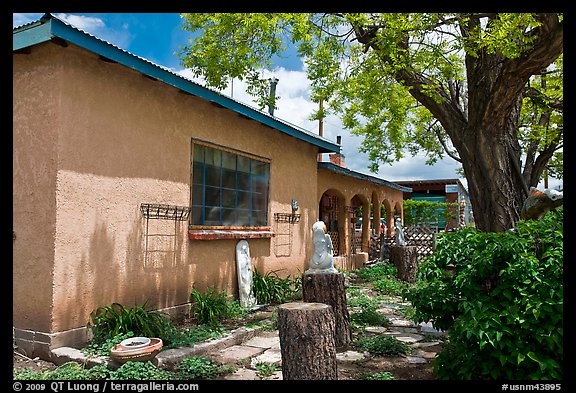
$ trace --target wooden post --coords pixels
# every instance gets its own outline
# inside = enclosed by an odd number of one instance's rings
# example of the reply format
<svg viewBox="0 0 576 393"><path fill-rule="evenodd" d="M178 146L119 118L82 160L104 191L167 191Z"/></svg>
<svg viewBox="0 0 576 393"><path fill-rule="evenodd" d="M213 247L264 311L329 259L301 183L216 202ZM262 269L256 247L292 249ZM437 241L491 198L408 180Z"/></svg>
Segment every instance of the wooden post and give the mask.
<svg viewBox="0 0 576 393"><path fill-rule="evenodd" d="M396 266L398 278L404 281L411 283L415 282L416 275L418 268L418 246L390 246L390 261Z"/></svg>
<svg viewBox="0 0 576 393"><path fill-rule="evenodd" d="M335 327L334 334L336 346L340 348L347 345L352 341L349 314L346 301L345 280L343 273L304 273L302 277L302 284L303 302L310 302L323 303L332 306L335 320Z"/></svg>
<svg viewBox="0 0 576 393"><path fill-rule="evenodd" d="M337 380L337 372L336 349L334 339L334 316L331 306L321 303L299 302L292 302L278 306L278 323L283 375L283 380Z"/></svg>

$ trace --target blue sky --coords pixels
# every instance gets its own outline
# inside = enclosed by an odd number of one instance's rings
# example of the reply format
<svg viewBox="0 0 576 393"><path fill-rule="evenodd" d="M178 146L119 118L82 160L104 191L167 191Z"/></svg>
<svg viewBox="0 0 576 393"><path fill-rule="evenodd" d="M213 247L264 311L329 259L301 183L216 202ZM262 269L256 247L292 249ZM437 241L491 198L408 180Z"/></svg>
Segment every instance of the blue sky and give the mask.
<svg viewBox="0 0 576 393"><path fill-rule="evenodd" d="M186 44L191 33L182 29L180 15L176 13L69 13L65 14L54 13L54 15L81 29L122 49L160 65L167 67L183 76L200 81L183 68L176 53ZM342 136L342 150L345 156L345 163L348 168L363 173L374 175L390 181L428 179L445 179L460 178L456 171L460 166L456 161L447 158L432 166L426 165L424 156L413 157L408 154L393 165L382 165L377 174L370 173L368 169L369 161L367 155L357 151L363 141L361 137L353 136L342 127L339 119L333 116L325 119L324 126L324 136L329 139L335 141L337 136ZM309 98L309 82L306 77L302 61L293 55L277 61L275 69L266 73L279 79L277 88L278 100L275 116L310 131L318 131L318 122L312 122L306 117L317 107ZM252 98L246 92L243 83L235 80L223 93L231 95L236 99L253 106ZM40 13L18 14L14 13L13 18L13 27L37 20L44 14ZM562 182L551 178L549 186L554 187ZM466 179L461 179L466 186Z"/></svg>

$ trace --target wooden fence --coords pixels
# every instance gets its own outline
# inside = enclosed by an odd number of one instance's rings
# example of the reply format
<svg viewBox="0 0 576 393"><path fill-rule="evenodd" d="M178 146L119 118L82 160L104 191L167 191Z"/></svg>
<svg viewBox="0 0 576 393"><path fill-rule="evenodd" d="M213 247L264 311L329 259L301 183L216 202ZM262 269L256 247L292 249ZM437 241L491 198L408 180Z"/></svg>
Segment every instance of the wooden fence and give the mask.
<svg viewBox="0 0 576 393"><path fill-rule="evenodd" d="M425 256L431 254L435 249L436 232L427 226L421 225L417 225L415 226L403 227L405 241L407 246L417 246L419 256ZM372 235L371 239L369 260L380 259L380 253L382 241L389 247L396 245L396 240L395 236L385 236L382 234L378 237Z"/></svg>

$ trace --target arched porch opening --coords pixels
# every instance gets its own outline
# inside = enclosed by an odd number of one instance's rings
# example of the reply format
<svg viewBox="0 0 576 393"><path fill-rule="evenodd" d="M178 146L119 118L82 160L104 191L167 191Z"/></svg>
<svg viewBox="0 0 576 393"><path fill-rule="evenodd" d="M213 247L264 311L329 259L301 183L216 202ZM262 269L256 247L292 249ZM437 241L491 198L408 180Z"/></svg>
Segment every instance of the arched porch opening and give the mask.
<svg viewBox="0 0 576 393"><path fill-rule="evenodd" d="M326 225L327 231L331 238L333 245L333 255L336 256L347 254L342 251L346 249L345 236L341 233L344 221L346 220L345 207L345 199L341 192L334 189L329 189L322 194L319 205L319 220L323 221Z"/></svg>

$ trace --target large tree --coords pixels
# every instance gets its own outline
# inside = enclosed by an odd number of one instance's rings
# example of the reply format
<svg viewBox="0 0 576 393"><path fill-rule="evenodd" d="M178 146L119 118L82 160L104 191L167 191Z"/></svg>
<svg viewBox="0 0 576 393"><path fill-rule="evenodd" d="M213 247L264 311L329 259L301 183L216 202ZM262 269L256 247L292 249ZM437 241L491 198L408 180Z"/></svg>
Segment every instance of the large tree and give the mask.
<svg viewBox="0 0 576 393"><path fill-rule="evenodd" d="M562 147L562 90L563 16L555 13L535 14L472 13L464 14L345 14L183 14L183 28L197 33L180 52L182 63L197 75L202 75L210 86L224 89L231 77L246 80L251 93L259 97L261 108L268 103L268 83L259 70L272 68L275 59L288 48L295 47L305 61L307 73L312 85L312 99L325 104L311 118L323 118L328 111L341 115L344 125L354 133L364 136L363 150L369 154L372 170L376 171L379 164L395 162L405 152L426 151L430 163L447 154L461 163L467 180L477 228L484 231L501 231L514 227L530 186L536 186L547 166Z"/></svg>

